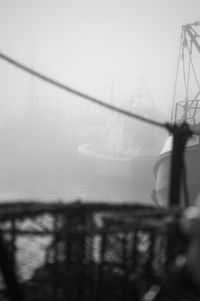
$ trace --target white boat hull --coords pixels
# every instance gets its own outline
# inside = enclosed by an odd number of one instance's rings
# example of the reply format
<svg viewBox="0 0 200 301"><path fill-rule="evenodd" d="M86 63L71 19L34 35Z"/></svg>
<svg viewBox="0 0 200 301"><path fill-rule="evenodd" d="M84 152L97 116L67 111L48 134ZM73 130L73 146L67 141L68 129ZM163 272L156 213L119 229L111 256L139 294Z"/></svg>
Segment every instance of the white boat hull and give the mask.
<svg viewBox="0 0 200 301"><path fill-rule="evenodd" d="M194 137L187 145L185 153L185 161L187 176L187 184L189 197L190 205L194 204L200 194L200 146L198 137ZM155 188L156 198L159 204L162 205L167 206L169 202L169 194L170 172L171 156L172 152L171 151L171 147L168 142L168 147L165 146L163 151L158 158L155 165L154 172L156 180L156 186ZM181 204L184 204L184 196L182 190L181 197Z"/></svg>

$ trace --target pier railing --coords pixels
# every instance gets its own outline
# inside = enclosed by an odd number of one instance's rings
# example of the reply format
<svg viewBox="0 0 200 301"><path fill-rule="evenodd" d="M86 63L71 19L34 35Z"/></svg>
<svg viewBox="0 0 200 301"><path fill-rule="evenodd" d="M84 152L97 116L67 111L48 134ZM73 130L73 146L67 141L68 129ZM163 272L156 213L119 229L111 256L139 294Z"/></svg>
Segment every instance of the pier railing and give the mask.
<svg viewBox="0 0 200 301"><path fill-rule="evenodd" d="M184 236L180 232L179 228L180 210L164 209L128 204L118 205L98 203L83 204L79 202L68 204L57 203L53 204L29 203L4 204L0 206L0 227L10 259L15 268L18 280L27 300L35 301L46 300L114 300L139 300L151 284L160 282L165 271L175 264L178 257L184 256L186 245ZM0 285L0 300L11 300L7 297L7 289L2 278Z"/></svg>

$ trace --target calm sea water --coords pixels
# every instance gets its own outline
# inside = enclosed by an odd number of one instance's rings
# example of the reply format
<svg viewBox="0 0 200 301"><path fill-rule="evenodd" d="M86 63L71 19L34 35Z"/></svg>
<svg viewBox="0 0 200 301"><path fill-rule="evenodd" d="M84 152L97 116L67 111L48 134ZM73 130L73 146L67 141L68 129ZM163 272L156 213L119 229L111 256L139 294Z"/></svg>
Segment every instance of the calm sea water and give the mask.
<svg viewBox="0 0 200 301"><path fill-rule="evenodd" d="M68 179L65 181L53 183L49 182L43 183L25 182L21 183L17 182L13 183L0 183L0 201L13 201L22 200L26 201L31 200L52 202L54 201L61 200L64 202L69 202L78 199L84 202L92 201L121 202L138 202L147 203L151 202L150 194L153 187L144 184L138 185L138 183L132 183L129 181L114 180L96 177L91 178L93 179Z"/></svg>

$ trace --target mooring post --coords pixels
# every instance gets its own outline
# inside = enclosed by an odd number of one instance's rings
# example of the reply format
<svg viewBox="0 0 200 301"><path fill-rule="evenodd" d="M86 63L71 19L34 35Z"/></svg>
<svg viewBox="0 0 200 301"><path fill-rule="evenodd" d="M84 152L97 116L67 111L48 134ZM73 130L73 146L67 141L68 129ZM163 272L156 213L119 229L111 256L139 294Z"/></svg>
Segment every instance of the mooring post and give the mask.
<svg viewBox="0 0 200 301"><path fill-rule="evenodd" d="M176 207L180 206L180 198L182 174L184 170L184 156L185 148L187 141L191 136L192 138L192 130L191 130L189 125L185 122L180 125L175 124L175 125L170 128L170 132L172 133L173 137L173 145L171 162L170 183L169 204L170 208L172 206L176 206Z"/></svg>

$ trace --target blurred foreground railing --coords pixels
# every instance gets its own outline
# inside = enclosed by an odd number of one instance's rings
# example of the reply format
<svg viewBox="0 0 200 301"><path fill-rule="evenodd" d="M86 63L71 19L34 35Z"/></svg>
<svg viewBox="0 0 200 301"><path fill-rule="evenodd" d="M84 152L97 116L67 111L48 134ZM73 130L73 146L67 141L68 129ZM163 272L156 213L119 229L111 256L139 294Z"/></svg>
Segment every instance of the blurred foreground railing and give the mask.
<svg viewBox="0 0 200 301"><path fill-rule="evenodd" d="M110 300L140 300L141 295L145 292L152 283L159 283L165 271L174 264L177 257L184 254L186 246L185 239L179 230L180 211L135 205L118 205L98 203L82 204L78 202L71 204L53 203L55 204L27 203L4 204L0 205L0 226L11 261L15 268L19 282L28 300ZM6 300L6 289L2 278L1 285L0 300Z"/></svg>

